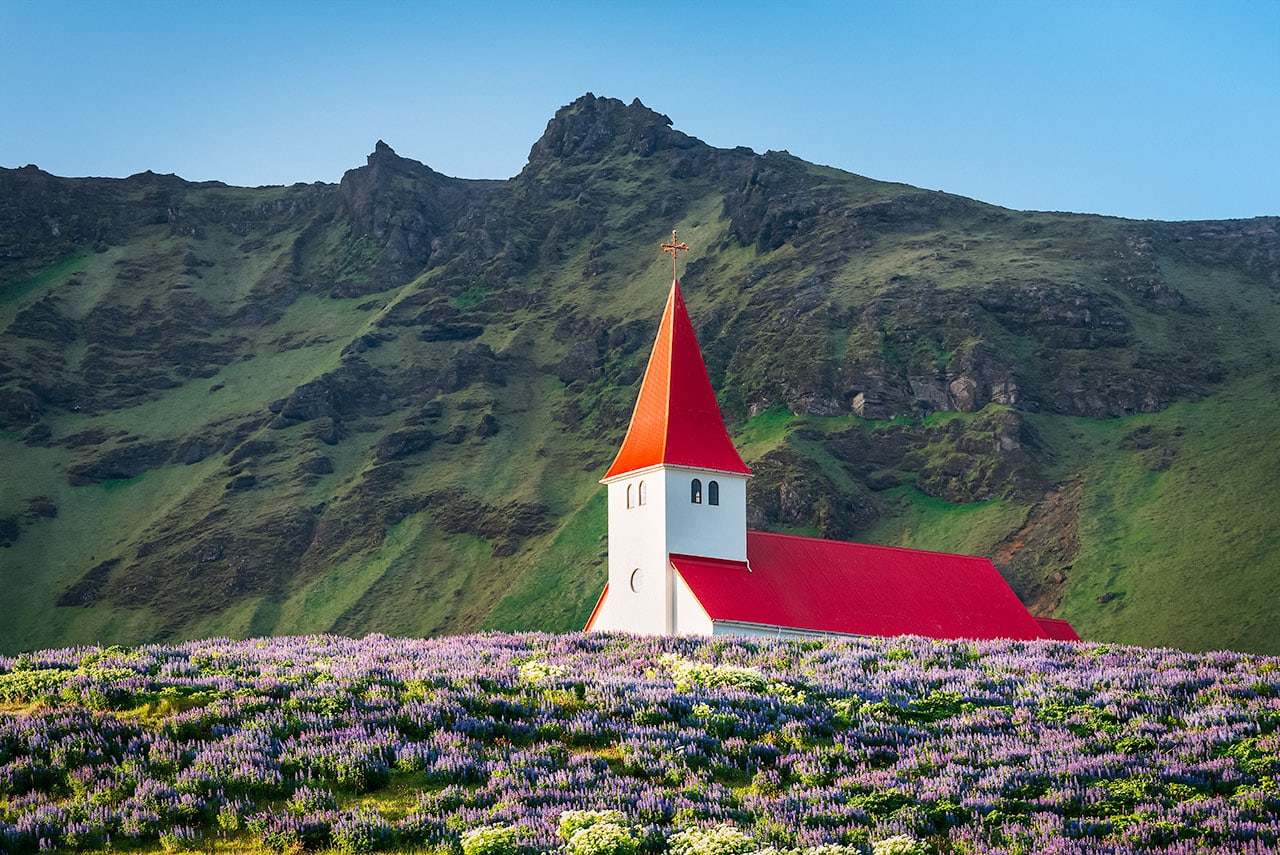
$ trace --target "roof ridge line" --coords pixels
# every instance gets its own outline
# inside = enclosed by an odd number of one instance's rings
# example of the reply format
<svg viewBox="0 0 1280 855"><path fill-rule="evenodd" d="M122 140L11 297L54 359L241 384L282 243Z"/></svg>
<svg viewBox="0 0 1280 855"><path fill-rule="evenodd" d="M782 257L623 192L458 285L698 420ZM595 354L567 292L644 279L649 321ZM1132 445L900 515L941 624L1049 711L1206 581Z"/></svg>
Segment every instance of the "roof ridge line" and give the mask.
<svg viewBox="0 0 1280 855"><path fill-rule="evenodd" d="M755 530L748 529L747 535L762 535L770 537L795 539L822 542L840 545L854 545L866 548L881 550L923 553L991 562L988 557L903 546L865 543L860 541L849 541L803 535Z"/></svg>

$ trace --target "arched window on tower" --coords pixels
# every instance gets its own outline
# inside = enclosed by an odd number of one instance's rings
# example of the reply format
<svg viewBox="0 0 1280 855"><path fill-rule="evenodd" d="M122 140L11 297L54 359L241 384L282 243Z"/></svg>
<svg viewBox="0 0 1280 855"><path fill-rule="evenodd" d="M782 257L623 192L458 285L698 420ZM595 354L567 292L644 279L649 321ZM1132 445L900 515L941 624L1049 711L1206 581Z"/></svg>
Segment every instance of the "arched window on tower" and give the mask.
<svg viewBox="0 0 1280 855"><path fill-rule="evenodd" d="M707 494L708 504L714 506L719 506L719 486L717 481L711 479L707 486Z"/></svg>
<svg viewBox="0 0 1280 855"><path fill-rule="evenodd" d="M645 481L640 481L638 487L638 504L642 506L647 504L647 489Z"/></svg>
<svg viewBox="0 0 1280 855"><path fill-rule="evenodd" d="M633 485L629 484L626 487L626 508L630 508L634 507L633 496Z"/></svg>
<svg viewBox="0 0 1280 855"><path fill-rule="evenodd" d="M702 503L702 484L700 480L695 478L691 483L691 503L698 504Z"/></svg>

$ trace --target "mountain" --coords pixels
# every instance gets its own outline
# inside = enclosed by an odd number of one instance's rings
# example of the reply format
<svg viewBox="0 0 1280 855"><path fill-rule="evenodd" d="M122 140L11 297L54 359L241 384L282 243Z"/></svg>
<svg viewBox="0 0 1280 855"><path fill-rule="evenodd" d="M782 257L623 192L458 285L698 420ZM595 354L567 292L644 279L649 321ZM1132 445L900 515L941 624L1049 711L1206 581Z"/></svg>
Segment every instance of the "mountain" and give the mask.
<svg viewBox="0 0 1280 855"><path fill-rule="evenodd" d="M1069 619L1088 639L1280 653L1280 506L1273 500L1280 467L1280 219L1172 223L1013 210L812 165L784 153L710 148L643 105L587 95L556 112L520 174L504 182L452 179L379 144L341 183L245 188L146 173L124 179L58 178L33 166L0 170L0 573L5 598L0 651L80 643L314 632L436 634L487 628L580 628L604 582L604 490L596 483L620 443L669 282L671 261L656 246L674 228L694 248L680 278L724 413L754 477L749 493L753 527L991 556L1032 610Z"/></svg>

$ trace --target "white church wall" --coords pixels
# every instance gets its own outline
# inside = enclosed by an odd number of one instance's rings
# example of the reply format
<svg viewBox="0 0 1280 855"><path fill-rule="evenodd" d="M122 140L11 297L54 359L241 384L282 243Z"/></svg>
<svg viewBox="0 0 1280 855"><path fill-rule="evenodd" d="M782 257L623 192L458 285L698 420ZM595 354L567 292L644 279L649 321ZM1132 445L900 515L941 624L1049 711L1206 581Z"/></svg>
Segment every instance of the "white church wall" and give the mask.
<svg viewBox="0 0 1280 855"><path fill-rule="evenodd" d="M669 552L742 561L746 561L746 477L679 468L668 468L666 472L666 501L669 507L667 537ZM691 482L696 478L702 483L701 503L691 502ZM710 505L708 493L709 483L714 480L719 486L719 505Z"/></svg>
<svg viewBox="0 0 1280 855"><path fill-rule="evenodd" d="M673 573L675 610L674 635L704 635L708 636L713 634L713 624L706 612L687 585L678 573Z"/></svg>
<svg viewBox="0 0 1280 855"><path fill-rule="evenodd" d="M656 469L608 483L608 536L609 597L593 628L600 630L619 630L640 633L666 634L671 632L672 610L672 584L663 522L668 512L663 470ZM627 487L631 487L631 501L628 507Z"/></svg>

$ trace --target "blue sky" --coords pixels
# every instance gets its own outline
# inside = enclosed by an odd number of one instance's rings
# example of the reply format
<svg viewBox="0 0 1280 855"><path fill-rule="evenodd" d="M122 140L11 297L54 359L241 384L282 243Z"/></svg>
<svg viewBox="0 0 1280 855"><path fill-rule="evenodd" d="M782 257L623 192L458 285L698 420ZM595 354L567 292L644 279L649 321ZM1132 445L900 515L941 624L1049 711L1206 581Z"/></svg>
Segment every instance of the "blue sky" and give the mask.
<svg viewBox="0 0 1280 855"><path fill-rule="evenodd" d="M776 149L871 177L940 189L1019 209L1064 210L1158 219L1208 219L1280 214L1280 0L1077 0L734 3L386 2L0 0L0 167L34 163L58 175L124 176L147 169L247 185L339 180L383 139L400 153L454 176L503 179L517 173L555 110L586 92L644 103L673 119L675 127L716 146Z"/></svg>

